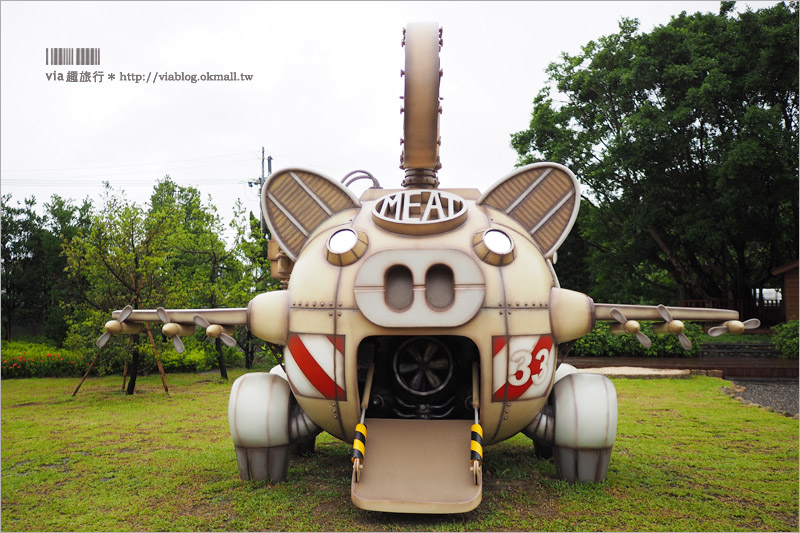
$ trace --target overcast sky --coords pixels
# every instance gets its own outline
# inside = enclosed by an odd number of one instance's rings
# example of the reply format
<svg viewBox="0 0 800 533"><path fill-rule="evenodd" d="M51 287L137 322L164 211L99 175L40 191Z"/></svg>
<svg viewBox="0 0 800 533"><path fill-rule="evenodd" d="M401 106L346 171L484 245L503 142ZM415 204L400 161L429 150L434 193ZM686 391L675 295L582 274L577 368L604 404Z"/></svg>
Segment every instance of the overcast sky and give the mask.
<svg viewBox="0 0 800 533"><path fill-rule="evenodd" d="M257 191L246 184L261 174L261 146L274 158L273 171L293 165L313 169L337 180L354 169L373 172L385 188L399 186L403 174L399 168L403 51L400 45L403 25L411 21L437 21L444 28L441 135L441 187L473 187L483 190L512 170L517 157L509 144L511 133L527 128L533 98L545 83L545 67L563 52L574 54L590 40L616 32L621 17L639 18L643 32L667 22L682 11L719 12L719 2L262 2L7 2L0 3L2 30L0 90L0 190L18 200L35 194L41 204L53 194L76 199L91 196L97 205L102 181L108 181L138 202L145 203L156 181L167 174L180 184L196 186L204 196L211 195L223 216L229 216L236 197L257 214ZM89 47L101 49L100 66L46 66L47 47ZM148 83L121 80L121 75L220 74L231 72L253 76L250 81L160 81ZM102 81L72 82L49 80L47 74L66 74L70 71L103 71ZM737 3L737 9L765 7L775 2Z"/></svg>

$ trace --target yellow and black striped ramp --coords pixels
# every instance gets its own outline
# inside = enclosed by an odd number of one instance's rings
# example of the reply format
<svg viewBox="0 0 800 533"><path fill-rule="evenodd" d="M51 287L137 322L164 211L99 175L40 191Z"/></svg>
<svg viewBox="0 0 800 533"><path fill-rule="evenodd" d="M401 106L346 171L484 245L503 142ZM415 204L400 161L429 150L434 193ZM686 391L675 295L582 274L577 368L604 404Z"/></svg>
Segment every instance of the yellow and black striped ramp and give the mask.
<svg viewBox="0 0 800 533"><path fill-rule="evenodd" d="M351 498L354 504L361 509L385 512L443 514L467 512L475 508L482 499L482 477L476 484L473 471L465 464L465 446L472 420L416 420L369 418L370 456L358 479L354 471L351 480Z"/></svg>
<svg viewBox="0 0 800 533"><path fill-rule="evenodd" d="M575 176L567 167L554 163L536 163L521 168L497 182L481 196L477 203L502 212L521 224L539 246L544 256L549 258L556 251L571 230L578 213L580 202L580 186Z"/></svg>
<svg viewBox="0 0 800 533"><path fill-rule="evenodd" d="M297 169L285 169L271 175L262 189L262 208L273 239L277 241L282 249L292 260L296 260L302 248L315 228L329 217L343 210L360 207L360 203L350 190L336 181L309 170Z"/></svg>

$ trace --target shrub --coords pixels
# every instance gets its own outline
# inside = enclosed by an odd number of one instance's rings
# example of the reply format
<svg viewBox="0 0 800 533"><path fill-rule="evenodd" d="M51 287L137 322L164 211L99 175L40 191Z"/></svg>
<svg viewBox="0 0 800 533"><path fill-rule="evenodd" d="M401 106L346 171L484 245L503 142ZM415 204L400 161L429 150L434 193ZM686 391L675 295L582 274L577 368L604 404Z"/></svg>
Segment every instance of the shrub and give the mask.
<svg viewBox="0 0 800 533"><path fill-rule="evenodd" d="M772 328L775 333L773 336L773 341L778 347L781 353L781 357L793 359L798 359L800 351L798 337L798 330L799 324L797 319L786 323L777 325Z"/></svg>
<svg viewBox="0 0 800 533"><path fill-rule="evenodd" d="M187 346L184 352L180 354L172 348L160 353L160 357L165 372L199 372L207 370L211 368L211 362L206 351L200 348Z"/></svg>
<svg viewBox="0 0 800 533"><path fill-rule="evenodd" d="M652 340L652 346L648 349L640 344L634 335L616 335L611 333L609 323L602 322L597 324L591 333L577 340L572 349L572 354L579 357L674 357L695 356L699 354L702 329L698 324L685 322L685 334L693 344L691 350L683 350L676 335L660 335L654 334L649 326L653 323L642 323L642 331Z"/></svg>
<svg viewBox="0 0 800 533"><path fill-rule="evenodd" d="M72 350L63 350L46 343L19 341L2 341L2 352L1 375L2 379L18 377L26 378L31 377L80 377L85 371L94 355Z"/></svg>
<svg viewBox="0 0 800 533"><path fill-rule="evenodd" d="M93 345L88 350L79 347L69 348L58 348L45 339L28 339L24 341L2 341L2 379L20 377L81 377L97 353L97 348ZM165 372L200 372L218 367L217 353L213 342L201 341L191 336L184 338L185 350L181 355L175 350L171 340L164 341L160 335L153 335ZM111 338L101 354L92 370L91 374L97 376L122 373L125 361L130 363L133 346L130 342L131 338L126 335L118 335ZM157 373L158 371L152 347L146 334L141 334L138 348L141 355L139 374ZM228 368L243 366L243 356L240 351L223 346L223 355Z"/></svg>

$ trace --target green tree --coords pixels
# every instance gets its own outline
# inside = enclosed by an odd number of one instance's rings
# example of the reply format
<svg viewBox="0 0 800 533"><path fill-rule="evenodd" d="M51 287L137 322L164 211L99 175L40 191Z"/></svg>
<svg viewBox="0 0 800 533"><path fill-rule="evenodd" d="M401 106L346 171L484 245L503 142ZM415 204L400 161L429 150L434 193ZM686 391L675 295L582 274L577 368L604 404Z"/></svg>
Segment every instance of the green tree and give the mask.
<svg viewBox="0 0 800 533"><path fill-rule="evenodd" d="M235 307L246 305L237 298L242 283L243 275L238 246L240 241L238 233L230 244L225 241L225 228L215 206L211 202L203 203L197 188L178 186L168 176L157 184L151 197L150 213L174 213L171 243L177 253L170 255L168 268L174 280L170 285L171 290L168 299L171 307L200 307L204 308ZM226 350L218 337L214 344L220 374L223 379L228 379L225 358Z"/></svg>
<svg viewBox="0 0 800 533"><path fill-rule="evenodd" d="M233 301L232 305L243 306L258 294L278 289L280 284L279 280L271 277L271 267L267 251L267 244L269 237L268 229L266 234L262 232L260 220L251 211L246 217L244 209L238 201L235 210L235 216L231 224L236 234L236 240L242 267L243 275L232 294ZM258 351L262 351L269 363L276 363L279 359L279 347L270 344L253 337L249 330L242 327L237 333L236 337L239 347L243 350L246 368L252 368Z"/></svg>
<svg viewBox="0 0 800 533"><path fill-rule="evenodd" d="M11 325L24 325L59 343L66 337L66 324L61 304L75 293L75 286L67 282L64 273L66 259L61 253L62 244L71 240L80 229L88 226L91 204L88 198L79 206L54 194L49 203L44 203L44 214L37 214L35 197L26 198L23 203L12 204L11 195L4 195L2 199L2 297L4 337L8 340L11 335Z"/></svg>
<svg viewBox="0 0 800 533"><path fill-rule="evenodd" d="M10 340L12 324L31 323L39 323L42 307L40 295L36 289L45 275L41 268L41 260L44 254L42 219L34 210L36 200L32 197L24 200L24 205L11 205L11 195L4 195L2 199L2 313L5 340Z"/></svg>
<svg viewBox="0 0 800 533"><path fill-rule="evenodd" d="M135 309L156 307L163 304L168 293L170 272L164 268L168 257L175 251L170 247L174 214L167 212L146 213L140 206L125 199L124 193L116 192L106 184L103 206L99 212L93 213L88 231L79 233L63 248L68 262L67 271L71 279L83 284L82 298L69 304L71 344L85 348L102 330L102 324L110 318L111 311L129 304ZM127 394L133 394L143 351L147 346L140 344L140 335L133 335L130 339L132 347L132 359ZM126 339L113 339L109 341L119 347Z"/></svg>
<svg viewBox="0 0 800 533"><path fill-rule="evenodd" d="M682 14L647 34L639 34L636 20L622 19L619 33L588 42L576 56L565 54L547 68L550 84L536 95L529 129L512 135L512 145L519 155L519 165L543 159L563 162L574 170L585 187L584 201L593 207L578 222L579 239L565 241L564 255L573 255L597 281L590 295L607 299L646 300L655 295L683 299L745 299L771 277L770 270L797 257L798 237L798 3L733 14L731 3L723 3L719 14Z"/></svg>

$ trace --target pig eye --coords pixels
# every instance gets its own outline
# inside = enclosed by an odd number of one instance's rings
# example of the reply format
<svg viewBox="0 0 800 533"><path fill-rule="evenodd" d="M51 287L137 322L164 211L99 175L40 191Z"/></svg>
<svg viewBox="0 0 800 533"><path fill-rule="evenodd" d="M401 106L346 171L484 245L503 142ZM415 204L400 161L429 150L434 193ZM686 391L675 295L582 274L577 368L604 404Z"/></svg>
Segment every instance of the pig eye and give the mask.
<svg viewBox="0 0 800 533"><path fill-rule="evenodd" d="M368 237L362 232L351 229L342 229L335 232L329 239L326 248L326 256L328 261L332 264L338 266L345 266L355 262L362 257L368 246Z"/></svg>
<svg viewBox="0 0 800 533"><path fill-rule="evenodd" d="M484 235L483 239L487 247L490 251L500 255L505 255L511 252L513 248L513 243L510 237L503 232L498 230L489 230Z"/></svg>
<svg viewBox="0 0 800 533"><path fill-rule="evenodd" d="M495 229L491 229L477 233L473 239L473 247L477 256L487 263L496 266L502 266L508 264L514 260L516 254L513 240L505 232Z"/></svg>
<svg viewBox="0 0 800 533"><path fill-rule="evenodd" d="M336 254L342 254L348 252L356 245L358 238L354 230L348 229L344 229L338 231L331 236L328 243L328 247L330 251Z"/></svg>

